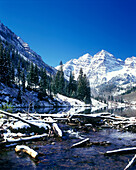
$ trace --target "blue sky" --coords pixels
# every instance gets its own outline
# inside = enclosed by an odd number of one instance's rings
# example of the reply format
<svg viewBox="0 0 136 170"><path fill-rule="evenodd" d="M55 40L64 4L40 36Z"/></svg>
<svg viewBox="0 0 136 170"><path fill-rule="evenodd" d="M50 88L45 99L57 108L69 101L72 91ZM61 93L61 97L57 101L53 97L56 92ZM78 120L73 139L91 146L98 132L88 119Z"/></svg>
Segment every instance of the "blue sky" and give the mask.
<svg viewBox="0 0 136 170"><path fill-rule="evenodd" d="M64 63L73 58L77 58L86 53L90 53L92 55L103 49L111 53L116 57L124 60L126 57L136 56L136 17L135 13L136 5L136 0L21 0L0 0L0 20L14 32L19 36L36 52L41 55L44 61L48 64L52 66L57 66L62 59L63 64Z"/></svg>

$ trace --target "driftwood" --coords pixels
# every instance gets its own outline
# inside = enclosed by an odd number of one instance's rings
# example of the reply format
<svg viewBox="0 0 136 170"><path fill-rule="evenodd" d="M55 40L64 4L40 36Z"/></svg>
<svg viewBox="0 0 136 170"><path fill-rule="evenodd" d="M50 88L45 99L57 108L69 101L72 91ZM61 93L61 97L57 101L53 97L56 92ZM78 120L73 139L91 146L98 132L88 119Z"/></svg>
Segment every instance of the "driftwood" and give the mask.
<svg viewBox="0 0 136 170"><path fill-rule="evenodd" d="M41 127L39 127L39 126L35 124L30 122L31 121L26 120L21 117L17 115L6 112L7 111L0 110L1 113L6 115L7 116L12 117L16 119L20 120L25 123L29 124L30 126L35 128L36 129L41 129Z"/></svg>
<svg viewBox="0 0 136 170"><path fill-rule="evenodd" d="M56 118L60 118L67 117L67 116L66 112L65 114L63 113L60 114L56 113L57 114L53 113L54 114L46 113L37 113L39 114L35 113L29 113L30 114L35 117L39 117L44 118L49 117ZM23 112L22 117L25 116L25 118L28 114L28 113L24 113ZM15 115L17 114L12 114ZM21 114L21 113L20 112L20 114Z"/></svg>
<svg viewBox="0 0 136 170"><path fill-rule="evenodd" d="M60 128L58 127L57 123L53 123L52 126L55 133L56 134L60 137L62 137L62 132Z"/></svg>
<svg viewBox="0 0 136 170"><path fill-rule="evenodd" d="M17 115L13 114L0 110L0 112L6 115L7 116L9 116L22 121L23 122L29 124L30 126L35 128L35 131L37 129L41 129L41 127L40 127L36 124L31 122L31 121L26 120L21 117ZM52 124L52 127L55 133L56 134L60 137L62 137L62 132L60 128L58 126L56 122L55 124L56 120L55 122L51 117L49 117L45 120L43 120L44 122ZM37 119L37 120L39 119L34 116L33 118Z"/></svg>
<svg viewBox="0 0 136 170"><path fill-rule="evenodd" d="M18 152L22 151L28 154L33 158L37 158L38 156L38 152L35 151L27 146L23 145L17 145L15 149L16 152Z"/></svg>
<svg viewBox="0 0 136 170"><path fill-rule="evenodd" d="M0 146L3 146L15 143L20 143L20 142L34 140L39 139L44 137L48 137L48 133L47 135L46 133L41 135L36 135L29 137L22 137L17 139L11 138L6 138L6 140L1 142L0 141Z"/></svg>
<svg viewBox="0 0 136 170"><path fill-rule="evenodd" d="M41 119L41 116L37 117L33 115L28 113L29 116L36 120L39 120L40 122L40 120L44 122L45 123L50 123L48 124L52 123L50 124L57 122L55 120L50 117L47 117L43 119ZM38 113L37 116L39 115Z"/></svg>
<svg viewBox="0 0 136 170"><path fill-rule="evenodd" d="M131 147L133 148L126 148L120 149L109 151L106 152L105 155L116 154L129 153L136 152L136 147Z"/></svg>
<svg viewBox="0 0 136 170"><path fill-rule="evenodd" d="M133 163L134 163L136 158L136 153L129 163L125 168L124 170L126 170L130 167L131 167Z"/></svg>
<svg viewBox="0 0 136 170"><path fill-rule="evenodd" d="M79 142L72 145L71 148L78 147L80 147L85 145L91 140L88 138L85 139Z"/></svg>

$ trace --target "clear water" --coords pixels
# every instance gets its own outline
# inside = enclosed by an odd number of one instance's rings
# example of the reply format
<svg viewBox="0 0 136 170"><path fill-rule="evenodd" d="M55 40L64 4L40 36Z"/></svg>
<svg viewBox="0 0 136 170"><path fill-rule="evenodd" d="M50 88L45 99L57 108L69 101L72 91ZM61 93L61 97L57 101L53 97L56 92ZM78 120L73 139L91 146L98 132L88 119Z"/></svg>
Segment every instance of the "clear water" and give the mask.
<svg viewBox="0 0 136 170"><path fill-rule="evenodd" d="M87 132L82 129L77 129L75 127L60 123L59 126L63 129L65 129L64 138L48 138L47 140L28 143L26 144L37 151L42 153L42 156L40 156L38 161L34 160L25 154L15 154L14 147L9 149L0 149L0 169L57 169L91 169L110 170L108 169L117 170L124 169L128 163L134 155L134 153L129 154L104 156L102 153L105 153L106 151L120 148L136 146L136 134L128 132L120 132L115 129L105 129L94 131L91 130ZM103 146L96 146L94 145L89 147L71 148L72 144L82 140L74 137L79 136L85 138L89 138L91 142L102 141L107 141L111 142L111 145ZM74 136L69 137L65 131L72 131ZM134 165L131 169L136 169L136 165ZM87 110L84 112L88 113L91 111ZM56 112L60 112L63 110L53 111ZM121 114L120 112L117 113Z"/></svg>

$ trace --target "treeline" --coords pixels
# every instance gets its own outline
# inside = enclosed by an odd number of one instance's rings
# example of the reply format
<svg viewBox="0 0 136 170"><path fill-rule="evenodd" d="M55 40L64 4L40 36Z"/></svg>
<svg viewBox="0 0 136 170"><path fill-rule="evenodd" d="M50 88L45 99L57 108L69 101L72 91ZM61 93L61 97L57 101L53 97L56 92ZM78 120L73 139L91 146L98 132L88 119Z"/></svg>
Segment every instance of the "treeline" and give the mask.
<svg viewBox="0 0 136 170"><path fill-rule="evenodd" d="M55 76L53 77L51 85L51 88L54 94L59 93L69 97L75 98L84 101L86 103L91 103L91 97L90 99L91 94L90 85L88 80L85 74L83 74L83 71L81 67L77 81L74 78L74 76L71 71L71 73L68 81L64 79L63 65L61 61L60 63L60 67L57 72Z"/></svg>
<svg viewBox="0 0 136 170"><path fill-rule="evenodd" d="M41 100L49 94L51 98L53 94L55 94L59 93L66 96L76 98L80 100L84 101L87 103L91 103L90 94L90 87L89 82L87 79L86 75L84 75L82 69L80 71L79 76L77 81L75 81L74 76L71 72L71 74L69 80L65 80L64 75L62 61L60 64L60 68L54 76L47 73L45 68L40 68L35 64L23 58L17 50L10 44L1 40L0 43L0 82L1 82L11 87L16 86L16 88L19 88L18 101L19 99L21 103L21 93L25 92L27 88L27 90L33 90L38 92L38 96Z"/></svg>

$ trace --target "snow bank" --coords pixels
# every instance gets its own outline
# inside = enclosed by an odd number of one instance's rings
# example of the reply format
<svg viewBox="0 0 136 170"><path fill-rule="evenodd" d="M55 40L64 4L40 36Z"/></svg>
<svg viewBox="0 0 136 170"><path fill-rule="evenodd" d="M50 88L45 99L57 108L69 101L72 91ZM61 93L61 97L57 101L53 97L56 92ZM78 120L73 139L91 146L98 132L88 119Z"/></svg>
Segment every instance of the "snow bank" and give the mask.
<svg viewBox="0 0 136 170"><path fill-rule="evenodd" d="M92 102L92 107L91 111L93 112L97 110L101 109L108 106L107 105L107 104L100 102L92 98L91 100Z"/></svg>
<svg viewBox="0 0 136 170"><path fill-rule="evenodd" d="M16 129L16 130L20 129L24 129L25 127L25 129L30 128L30 127L31 126L26 123L21 122L23 121L18 121L13 124L10 124L10 126L12 129Z"/></svg>
<svg viewBox="0 0 136 170"><path fill-rule="evenodd" d="M63 106L85 106L86 107L91 105L89 104L85 104L85 102L80 101L80 100L67 97L60 94L57 94L57 99L61 104L63 101Z"/></svg>

